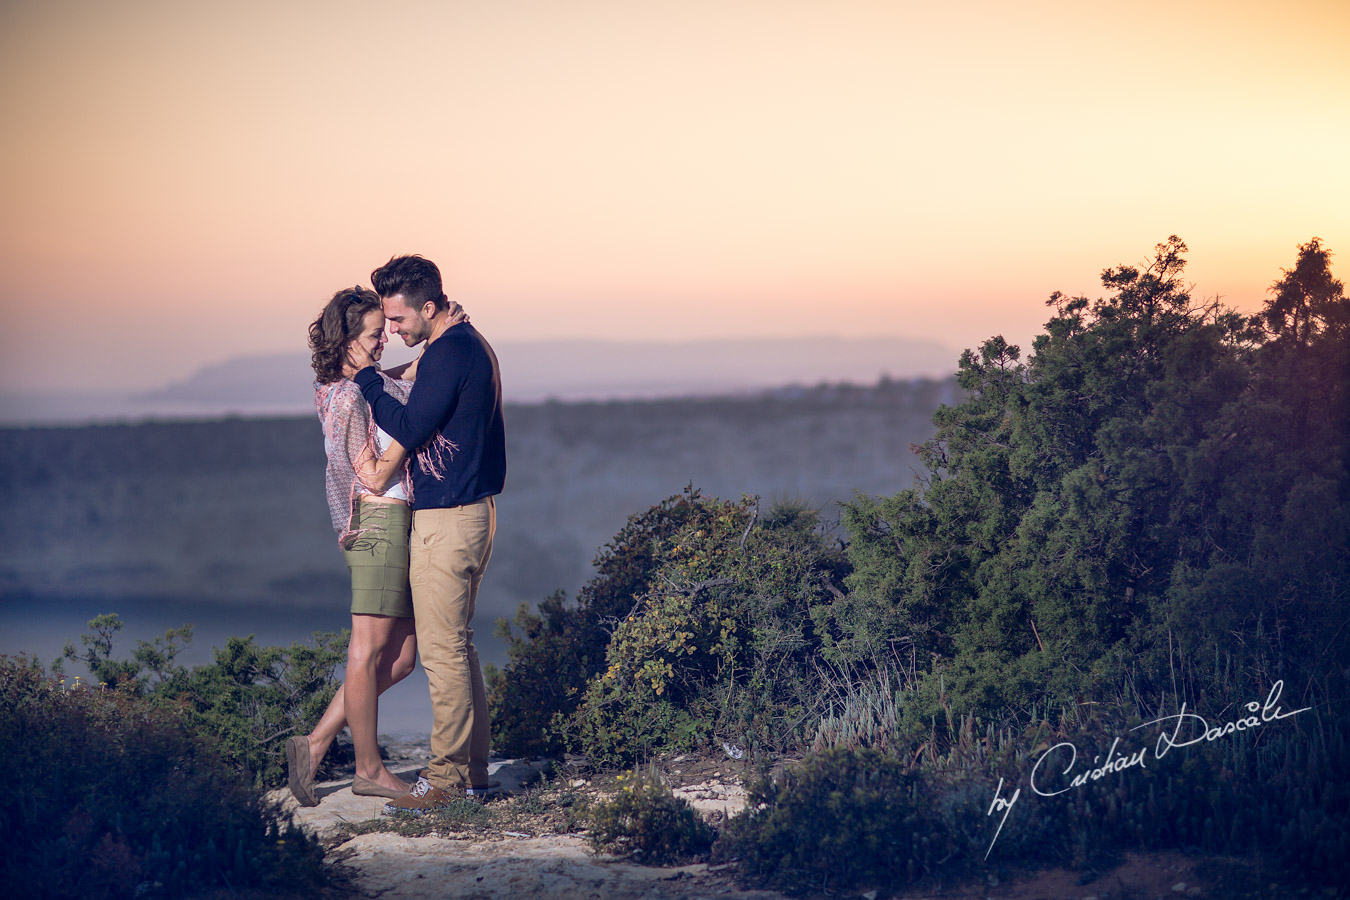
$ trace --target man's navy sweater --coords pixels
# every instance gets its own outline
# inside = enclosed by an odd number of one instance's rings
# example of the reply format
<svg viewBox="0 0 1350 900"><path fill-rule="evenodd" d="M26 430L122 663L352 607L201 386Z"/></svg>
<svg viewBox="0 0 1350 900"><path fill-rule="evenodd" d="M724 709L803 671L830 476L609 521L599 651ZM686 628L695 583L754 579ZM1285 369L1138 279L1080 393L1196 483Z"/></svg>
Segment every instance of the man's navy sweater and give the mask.
<svg viewBox="0 0 1350 900"><path fill-rule="evenodd" d="M500 493L504 484L506 465L499 365L489 343L467 322L450 328L425 349L418 364L416 378L406 406L384 391L382 380L373 366L357 372L354 379L372 409L375 422L413 455L438 433L458 448L442 456L442 479L426 469L423 458L415 455L412 468L414 510L458 506ZM427 448L434 459L436 447Z"/></svg>

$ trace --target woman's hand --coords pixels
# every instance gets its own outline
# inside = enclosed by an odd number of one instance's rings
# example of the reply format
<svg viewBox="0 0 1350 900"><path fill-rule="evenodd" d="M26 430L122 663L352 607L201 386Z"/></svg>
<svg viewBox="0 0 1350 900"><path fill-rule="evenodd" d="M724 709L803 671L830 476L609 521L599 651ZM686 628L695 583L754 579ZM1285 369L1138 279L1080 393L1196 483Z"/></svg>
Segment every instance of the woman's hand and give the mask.
<svg viewBox="0 0 1350 900"><path fill-rule="evenodd" d="M463 323L469 322L469 315L464 310L461 304L456 301L451 300L448 304L448 309L447 328Z"/></svg>
<svg viewBox="0 0 1350 900"><path fill-rule="evenodd" d="M407 365L397 377L403 380L410 381L415 381L418 364L420 361L421 353Z"/></svg>
<svg viewBox="0 0 1350 900"><path fill-rule="evenodd" d="M448 301L446 316L437 326L431 337L426 341L428 346L452 328L459 324L469 322L469 315L464 312L463 308L457 301ZM402 377L408 378L406 371ZM415 374L415 365L413 369Z"/></svg>
<svg viewBox="0 0 1350 900"><path fill-rule="evenodd" d="M387 489L398 480L401 473L401 466L406 456L406 449L397 440L391 440L387 449L378 457L374 457L368 448L364 449L355 466L355 473L358 480L368 491L377 494L384 494Z"/></svg>

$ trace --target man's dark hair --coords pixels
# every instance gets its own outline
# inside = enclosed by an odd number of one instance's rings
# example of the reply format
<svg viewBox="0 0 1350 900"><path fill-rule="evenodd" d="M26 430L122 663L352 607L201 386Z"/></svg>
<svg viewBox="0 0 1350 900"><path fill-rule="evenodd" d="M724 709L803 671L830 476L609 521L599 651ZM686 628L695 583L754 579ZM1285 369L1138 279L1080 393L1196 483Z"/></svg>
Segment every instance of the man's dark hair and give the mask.
<svg viewBox="0 0 1350 900"><path fill-rule="evenodd" d="M448 309L448 301L443 291L441 273L434 263L418 255L406 255L392 258L388 263L372 272L371 278L374 289L384 299L401 293L409 306L420 311L425 303L433 302L435 314Z"/></svg>

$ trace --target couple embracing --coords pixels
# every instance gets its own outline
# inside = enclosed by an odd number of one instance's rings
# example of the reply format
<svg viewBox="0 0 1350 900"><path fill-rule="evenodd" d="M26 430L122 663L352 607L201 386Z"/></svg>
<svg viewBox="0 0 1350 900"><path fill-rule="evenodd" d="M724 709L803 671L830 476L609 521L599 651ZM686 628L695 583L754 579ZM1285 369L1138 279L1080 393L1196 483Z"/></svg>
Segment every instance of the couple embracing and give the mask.
<svg viewBox="0 0 1350 900"><path fill-rule="evenodd" d="M420 256L401 256L372 272L373 291L357 287L337 292L308 330L327 459L326 486L330 511L352 579L352 627L345 681L310 735L290 737L286 745L290 789L302 806L318 805L313 786L319 762L344 724L350 728L356 757L353 793L389 798L384 812L418 814L464 796L483 795L498 785L488 780L489 728L486 695L471 625L478 589L491 554L496 524L495 498L505 479L505 445L499 368L493 349L443 291L439 268ZM415 784L408 785L384 767L376 739L378 695L412 672L419 652L428 678L433 711L430 764ZM387 326L410 347L426 344L418 360L404 367L379 371Z"/></svg>

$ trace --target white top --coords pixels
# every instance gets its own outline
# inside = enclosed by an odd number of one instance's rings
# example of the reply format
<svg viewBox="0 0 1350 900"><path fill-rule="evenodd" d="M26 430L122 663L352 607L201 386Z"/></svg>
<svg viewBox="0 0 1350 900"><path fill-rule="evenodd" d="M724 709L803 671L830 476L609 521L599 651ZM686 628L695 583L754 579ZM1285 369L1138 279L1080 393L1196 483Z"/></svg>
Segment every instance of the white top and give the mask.
<svg viewBox="0 0 1350 900"><path fill-rule="evenodd" d="M406 490L400 479L396 479L387 487L382 496L391 499L401 500L405 502L409 500ZM382 429L376 426L378 448L381 454L385 452L392 441L392 437ZM357 487L360 493L373 493Z"/></svg>

